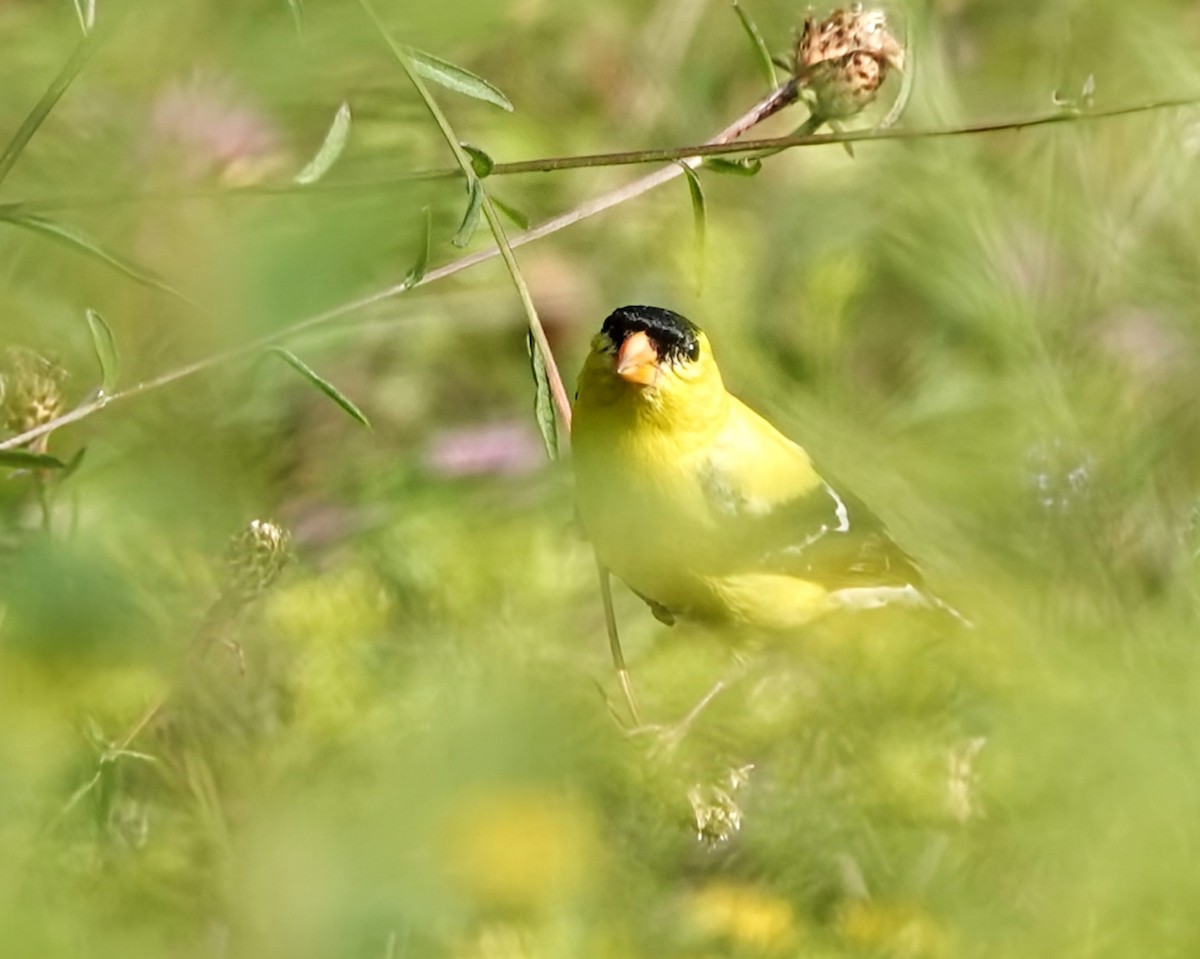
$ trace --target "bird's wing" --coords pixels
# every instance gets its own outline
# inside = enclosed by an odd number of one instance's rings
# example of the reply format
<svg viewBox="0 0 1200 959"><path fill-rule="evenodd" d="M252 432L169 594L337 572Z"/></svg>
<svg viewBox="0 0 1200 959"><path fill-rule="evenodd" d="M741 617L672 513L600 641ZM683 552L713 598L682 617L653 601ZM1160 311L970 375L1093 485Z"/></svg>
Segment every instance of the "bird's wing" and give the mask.
<svg viewBox="0 0 1200 959"><path fill-rule="evenodd" d="M873 585L920 585L923 578L913 559L892 540L880 519L860 499L837 488L819 474L807 453L750 409L736 401L727 424L713 444L701 475L707 501L728 547L727 562L731 569L791 575L834 589Z"/></svg>

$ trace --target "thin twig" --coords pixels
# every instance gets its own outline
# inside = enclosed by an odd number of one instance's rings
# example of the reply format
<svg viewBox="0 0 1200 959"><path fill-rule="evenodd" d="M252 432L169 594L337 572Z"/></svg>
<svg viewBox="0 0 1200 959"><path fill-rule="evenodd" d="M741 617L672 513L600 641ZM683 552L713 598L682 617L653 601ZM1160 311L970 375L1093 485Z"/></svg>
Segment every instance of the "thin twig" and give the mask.
<svg viewBox="0 0 1200 959"><path fill-rule="evenodd" d="M1061 123L1103 120L1143 113L1200 105L1198 95L1150 101L1098 110L1077 111L1060 109L1023 118L947 127L892 128L887 119L871 129L810 135L791 134L775 138L729 142L715 139L696 145L583 155L547 157L520 161L495 163L487 178L580 169L673 162L694 157L720 156L766 149L780 150L812 146L881 141L940 138L1020 130ZM303 186L291 184L262 184L243 187L98 195L22 200L0 205L1 216L49 212L98 206L211 199L233 200L248 197L292 196L317 192L345 192L387 189L413 182L462 178L462 171L458 167L414 171L376 179L353 181L326 180Z"/></svg>
<svg viewBox="0 0 1200 959"><path fill-rule="evenodd" d="M951 128L870 130L730 142L791 102L782 96L787 87L780 87L706 144L669 150L644 151L497 164L491 175L549 171L561 169L682 160L696 166L703 156L850 142L934 138L1019 130L1062 123L1104 119L1198 105L1200 97L1167 99L1097 111L1084 112L1063 111L1017 120L989 122ZM111 395L91 400L43 425L0 442L0 450L16 448L61 427L83 420L110 404L146 393L231 361L251 356L264 348L392 298L412 288L433 283L500 255L497 246L463 256L426 273L418 284L401 282L300 320L290 326L229 350L201 359ZM551 234L636 197L682 174L682 169L672 162L672 166L615 189L509 239L512 249Z"/></svg>
<svg viewBox="0 0 1200 959"><path fill-rule="evenodd" d="M0 441L0 450L17 448L60 427L78 422L115 403L133 398L227 363L255 355L264 348L324 325L350 314L393 298L411 289L439 281L501 254L497 246L461 257L427 273L416 284L407 281L376 291L300 320L289 326L234 348L203 358L109 395L97 397L54 419L22 434ZM558 231L595 214L640 195L682 174L680 166L672 165L585 203L536 227L510 238L510 247L514 248ZM754 106L711 141L723 141L740 135L795 100L785 85Z"/></svg>
<svg viewBox="0 0 1200 959"><path fill-rule="evenodd" d="M940 138L1019 130L1057 124L1116 118L1140 113L1200 105L1200 96L1166 99L1087 112L1058 110L1019 119L983 122L952 127L902 128L890 127L816 134L795 134L754 140L741 138L735 143L717 138L704 144L666 149L656 149L550 158L495 164L490 176L551 172L574 169L668 162L711 156L723 156L770 149L881 141Z"/></svg>

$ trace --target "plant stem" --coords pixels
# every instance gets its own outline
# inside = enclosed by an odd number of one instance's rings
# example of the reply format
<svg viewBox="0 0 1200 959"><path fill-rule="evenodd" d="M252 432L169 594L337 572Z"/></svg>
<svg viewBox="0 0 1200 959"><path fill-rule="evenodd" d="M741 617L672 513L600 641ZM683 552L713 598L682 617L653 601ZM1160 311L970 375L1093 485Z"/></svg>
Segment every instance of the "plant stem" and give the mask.
<svg viewBox="0 0 1200 959"><path fill-rule="evenodd" d="M571 403L531 295L493 202L475 173L470 159L460 145L460 140L443 112L419 75L415 71L406 50L392 38L368 0L359 0L362 6L396 57L445 139L470 187L481 191L483 212L496 243L496 249L504 261L522 304L534 344L544 363L552 396L560 418L569 432L571 422Z"/></svg>
<svg viewBox="0 0 1200 959"><path fill-rule="evenodd" d="M98 47L102 38L101 31L94 30L82 38L69 58L26 117L0 156L0 183L5 179L27 145L51 111Z"/></svg>
<svg viewBox="0 0 1200 959"><path fill-rule="evenodd" d="M1095 121L1198 105L1200 96L1156 100L1084 112L1058 110L1022 118L938 128L893 128L885 122L872 129L810 135L797 132L781 137L731 142L708 141L697 145L584 155L549 157L495 164L488 177L671 162L696 157L736 155L755 150L781 151L786 149L849 143L939 138L1015 131L1062 123ZM385 178L348 182L324 181L304 186L289 184L263 184L233 188L199 188L192 190L82 196L28 200L0 204L0 215L10 216L133 203L173 202L197 199L235 199L254 197L292 196L307 193L384 189L407 183L462 177L462 170L456 167L415 171Z"/></svg>
<svg viewBox="0 0 1200 959"><path fill-rule="evenodd" d="M17 448L51 431L83 420L112 404L136 397L233 361L253 356L263 349L395 297L412 288L434 283L501 254L498 246L460 257L426 273L418 283L402 282L368 294L302 319L287 327L225 351L205 357L120 391L88 401L47 423L19 435L0 441L0 450ZM639 195L682 174L679 166L672 166L612 191L511 238L508 245L513 248L554 233L586 218ZM722 131L712 142L739 135L787 105L780 100L781 88L753 107Z"/></svg>
<svg viewBox="0 0 1200 959"><path fill-rule="evenodd" d="M1000 121L938 129L896 129L802 136L728 142L772 114L764 112L777 91L725 129L707 144L664 151L642 151L496 165L492 173L546 172L552 170L631 163L645 163L760 150L882 140L918 139L1012 131L1056 124L1113 118L1147 112L1193 106L1200 101L1197 97L1166 99L1086 113L1059 112L1010 121ZM436 282L499 255L498 247L465 255L428 272L418 284L400 283L362 296L300 320L290 326L234 348L198 360L108 396L89 401L35 429L0 442L0 450L17 448L58 428L83 420L112 403L135 397L224 364L253 355L265 347L281 342L392 298L414 287ZM551 234L630 199L683 174L675 165L593 199L510 239L512 249Z"/></svg>

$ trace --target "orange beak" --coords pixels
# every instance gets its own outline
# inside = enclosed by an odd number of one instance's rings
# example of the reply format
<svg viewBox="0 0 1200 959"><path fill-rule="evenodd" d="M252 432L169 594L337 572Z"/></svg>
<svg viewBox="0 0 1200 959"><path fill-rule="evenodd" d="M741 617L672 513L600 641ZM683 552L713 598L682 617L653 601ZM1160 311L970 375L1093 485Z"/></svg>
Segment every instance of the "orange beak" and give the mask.
<svg viewBox="0 0 1200 959"><path fill-rule="evenodd" d="M640 331L632 334L625 339L617 353L615 370L616 374L631 384L651 386L657 382L660 372L657 349L645 332Z"/></svg>

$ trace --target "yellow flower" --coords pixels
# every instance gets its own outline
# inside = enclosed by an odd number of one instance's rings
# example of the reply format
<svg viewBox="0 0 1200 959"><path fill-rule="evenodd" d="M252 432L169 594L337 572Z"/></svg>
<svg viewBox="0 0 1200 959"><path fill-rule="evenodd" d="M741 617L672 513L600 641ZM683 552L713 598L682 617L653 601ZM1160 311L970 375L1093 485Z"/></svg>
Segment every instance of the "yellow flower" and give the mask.
<svg viewBox="0 0 1200 959"><path fill-rule="evenodd" d="M561 902L578 894L595 868L601 849L593 817L582 802L544 787L509 785L469 793L451 807L442 824L449 877L481 906L511 909L526 909Z"/></svg>
<svg viewBox="0 0 1200 959"><path fill-rule="evenodd" d="M709 938L723 940L737 948L760 952L780 952L794 945L798 937L798 930L791 905L783 898L752 886L715 880L697 891L691 898L688 909L693 925Z"/></svg>
<svg viewBox="0 0 1200 959"><path fill-rule="evenodd" d="M837 929L841 936L855 946L892 959L940 959L950 953L948 937L931 916L913 904L857 900L848 903L841 908L837 918Z"/></svg>

